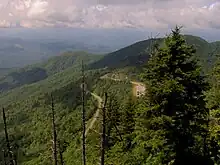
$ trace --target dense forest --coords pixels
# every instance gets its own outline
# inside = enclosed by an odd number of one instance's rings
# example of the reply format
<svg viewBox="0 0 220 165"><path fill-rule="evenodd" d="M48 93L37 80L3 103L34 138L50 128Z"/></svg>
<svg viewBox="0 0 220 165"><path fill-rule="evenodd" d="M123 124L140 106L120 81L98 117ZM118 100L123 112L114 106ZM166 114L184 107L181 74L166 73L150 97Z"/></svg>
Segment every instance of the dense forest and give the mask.
<svg viewBox="0 0 220 165"><path fill-rule="evenodd" d="M77 165L82 164L92 165L96 164L105 165L173 165L198 164L211 165L220 164L220 127L219 123L220 103L220 59L218 55L220 54L219 42L209 43L200 38L181 34L181 28L177 27L166 38L154 39L143 41L104 56L90 54L83 52L73 53L69 52L51 59L46 62L11 71L0 78L0 100L2 107L2 113L0 121L0 165ZM138 97L133 94L131 81L139 81L145 84L146 88L145 95Z"/></svg>

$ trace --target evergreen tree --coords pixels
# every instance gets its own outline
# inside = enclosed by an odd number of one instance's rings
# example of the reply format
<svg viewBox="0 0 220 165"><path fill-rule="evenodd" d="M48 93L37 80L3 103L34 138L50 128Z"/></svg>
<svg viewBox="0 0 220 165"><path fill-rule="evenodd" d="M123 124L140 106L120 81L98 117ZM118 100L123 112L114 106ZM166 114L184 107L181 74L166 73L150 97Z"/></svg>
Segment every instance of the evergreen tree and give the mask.
<svg viewBox="0 0 220 165"><path fill-rule="evenodd" d="M124 145L124 150L125 152L129 150L132 146L133 133L135 125L134 116L135 115L134 112L136 104L135 103L130 97L123 108L123 110L121 116L121 134L123 135Z"/></svg>
<svg viewBox="0 0 220 165"><path fill-rule="evenodd" d="M210 78L211 86L210 90L206 93L207 104L207 108L211 109L210 110L210 115L209 130L210 134L209 139L211 151L211 155L216 164L220 164L220 91L220 59L218 56L218 59L213 68L211 74Z"/></svg>
<svg viewBox="0 0 220 165"><path fill-rule="evenodd" d="M107 117L106 122L106 132L107 136L106 139L107 147L110 148L115 145L116 142L121 140L121 138L122 138L118 127L120 123L120 119L121 115L120 110L120 105L117 99L112 95L110 95L108 101L106 116Z"/></svg>
<svg viewBox="0 0 220 165"><path fill-rule="evenodd" d="M201 70L196 59L194 58L195 50L192 46L187 45L183 37L180 33L180 28L176 27L169 36L165 39L165 46L162 48L158 48L149 61L142 78L146 81L147 87L147 95L144 102L139 109L137 115L137 137L135 141L138 146L135 151L137 154L137 164L173 164L177 165L186 164L210 164L208 152L206 152L206 140L203 139L207 133L208 111L205 106L203 91L206 90L207 86L204 76L201 75Z"/></svg>

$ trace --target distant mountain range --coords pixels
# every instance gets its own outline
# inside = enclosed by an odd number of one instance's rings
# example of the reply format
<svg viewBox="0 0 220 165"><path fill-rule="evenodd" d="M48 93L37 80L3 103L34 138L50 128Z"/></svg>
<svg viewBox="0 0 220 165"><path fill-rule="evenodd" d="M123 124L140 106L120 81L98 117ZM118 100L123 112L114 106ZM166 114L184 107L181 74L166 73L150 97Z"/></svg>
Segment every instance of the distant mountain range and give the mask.
<svg viewBox="0 0 220 165"><path fill-rule="evenodd" d="M19 69L11 69L3 68L0 70L0 74L2 74L0 78L0 90L1 92L9 90L25 84L29 84L38 82L47 78L57 73L64 71L69 68L72 68L75 72L80 69L81 61L84 60L87 65L87 70L102 69L112 70L117 69L124 69L129 67L140 68L145 64L149 58L149 51L151 46L155 43L157 43L162 46L164 39L162 38L158 38L156 39L152 39L141 41L119 50L105 55L98 55L84 52L84 51L62 53L61 55L54 57L37 64L32 65ZM216 57L215 55L220 53L220 41L210 43L203 39L199 37L188 35L184 36L188 43L194 45L197 51L196 56L200 61L204 71L207 71L212 65ZM50 44L41 44L38 51L46 50L52 54L59 51L59 50L64 49L66 45L56 43ZM0 45L5 52L8 50L11 54L14 50L15 56L19 52L23 52L24 50L23 46L14 43L13 49L7 48L7 44ZM42 54L41 58L49 58L51 55ZM33 46L30 42L25 44L31 44L28 46ZM37 52L36 44L34 47ZM9 42L10 44L13 42ZM21 57L25 58L24 56Z"/></svg>
<svg viewBox="0 0 220 165"><path fill-rule="evenodd" d="M0 68L22 67L35 63L43 61L51 57L56 56L64 52L69 51L86 51L92 53L104 54L115 51L121 48L141 40L145 37L145 32L141 32L132 30L102 30L74 29L34 29L16 28L14 29L0 29Z"/></svg>
<svg viewBox="0 0 220 165"><path fill-rule="evenodd" d="M106 53L113 50L111 48L104 45L95 45L77 42L73 42L56 40L47 41L41 40L30 40L18 38L14 38L0 37L0 68L6 68L23 67L26 65L34 64L35 63L42 62L51 57L56 56L63 53L63 52L70 51L79 51L83 50L88 52L101 54Z"/></svg>
<svg viewBox="0 0 220 165"><path fill-rule="evenodd" d="M152 35L154 36L157 34L156 30L144 29L90 29L64 28L59 28L51 29L49 28L35 29L15 28L13 29L0 29L0 68L23 67L34 63L41 62L49 58L60 54L66 51L84 51L92 53L105 54L110 52L114 52L135 42L142 41L143 46L143 40L146 40L151 34L148 33L152 31ZM198 35L210 39L210 37L207 37L207 33L202 31L203 32L197 31ZM208 35L213 37L213 32ZM216 39L218 35L214 35ZM163 33L159 36L162 37Z"/></svg>
<svg viewBox="0 0 220 165"><path fill-rule="evenodd" d="M125 77L132 80L137 78L141 73L137 68L142 68L149 58L149 49L152 44L156 42L162 46L164 38L151 40L145 40L105 55L100 55L92 54L80 51L76 52L66 52L37 64L27 66L19 69L15 68L0 68L0 99L1 105L5 107L9 121L8 128L10 133L10 137L13 146L18 146L17 154L19 155L18 159L20 164L32 165L41 164L50 164L51 146L51 122L50 117L51 94L54 98L57 127L59 131L59 137L62 137L64 149L64 154L67 164L80 164L81 159L79 155L81 146L79 140L81 136L81 90L80 86L82 82L81 65L82 59L86 65L85 76L85 82L87 85L87 90L96 93L101 96L106 91L113 94L108 96L113 96L116 102L113 106L120 110L119 104L125 102L125 98L130 96L131 88L131 84L125 81L121 82L99 79L105 75L116 75L118 72L120 77ZM215 59L215 55L220 53L220 42L216 42L210 43L199 37L187 35L185 37L188 43L195 45L197 51L196 55L200 61L203 68L210 68ZM11 42L12 49L6 44L0 44L2 50L15 53L10 58L14 59L18 52L23 52L26 44L35 48L39 52L50 49L48 52L56 52L64 46L52 46L46 42L37 46L27 42L22 46L22 42ZM99 132L91 131L88 141L87 149L90 160L95 160L92 164L98 163L94 158L98 160L98 156L92 156L93 152L99 156L99 152L94 144L99 144ZM86 96L86 120L88 124L97 109L97 105L94 101L94 98L88 93ZM5 140L4 131L4 127L0 127L0 148L3 148ZM3 155L0 151L0 164L3 164ZM98 130L99 126L95 124L94 130ZM0 118L0 124L4 122Z"/></svg>

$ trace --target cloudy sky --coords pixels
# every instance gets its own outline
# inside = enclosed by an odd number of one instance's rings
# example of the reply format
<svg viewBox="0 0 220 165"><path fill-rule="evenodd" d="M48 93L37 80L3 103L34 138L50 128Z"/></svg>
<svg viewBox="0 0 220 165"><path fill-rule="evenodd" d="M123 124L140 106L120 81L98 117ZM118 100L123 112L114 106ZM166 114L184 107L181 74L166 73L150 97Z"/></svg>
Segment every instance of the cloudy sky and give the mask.
<svg viewBox="0 0 220 165"><path fill-rule="evenodd" d="M11 27L15 26L32 27L74 27L97 28L97 27L104 28L122 28L126 27L133 28L149 28L153 29L168 28L172 27L177 24L182 25L186 28L198 29L196 28L204 29L209 28L220 29L220 0L0 0L0 27Z"/></svg>

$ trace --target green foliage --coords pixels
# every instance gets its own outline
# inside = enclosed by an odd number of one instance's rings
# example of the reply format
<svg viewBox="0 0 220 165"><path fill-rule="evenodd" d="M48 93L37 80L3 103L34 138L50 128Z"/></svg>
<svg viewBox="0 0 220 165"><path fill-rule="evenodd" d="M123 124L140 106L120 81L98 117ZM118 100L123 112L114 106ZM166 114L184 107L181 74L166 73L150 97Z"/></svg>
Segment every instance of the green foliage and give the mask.
<svg viewBox="0 0 220 165"><path fill-rule="evenodd" d="M219 160L220 156L220 139L219 135L220 131L220 103L219 105L220 97L220 88L219 84L220 76L220 62L219 57L215 64L211 74L210 77L211 88L206 94L207 106L210 110L209 132L210 133L209 136L211 151L212 158L215 160L216 164L219 164L220 162Z"/></svg>
<svg viewBox="0 0 220 165"><path fill-rule="evenodd" d="M13 70L0 79L0 92L9 91L7 90L13 89L17 87L22 86L26 84L30 84L46 79L47 77L63 71L66 69L71 68L79 71L80 69L82 59L86 65L91 63L99 59L101 57L98 55L91 54L84 52L66 52L59 56L51 58L46 62L34 65L28 66L24 68Z"/></svg>
<svg viewBox="0 0 220 165"><path fill-rule="evenodd" d="M33 68L28 70L22 69L18 72L14 72L10 73L1 79L0 90L1 92L9 90L22 85L26 84L30 84L44 79L47 78L47 74L45 70L41 68Z"/></svg>
<svg viewBox="0 0 220 165"><path fill-rule="evenodd" d="M54 57L46 62L15 70L0 78L0 87L3 93L0 93L0 103L6 107L10 141L18 159L18 163L22 165L49 165L52 161L52 143L51 112L50 108L51 100L50 94L54 95L56 121L58 136L63 152L64 161L65 165L81 164L81 133L82 129L81 124L81 60L86 64L86 89L102 97L104 93L108 92L106 133L107 137L105 146L106 152L106 165L135 165L190 164L212 164L211 157L214 163L219 164L219 104L220 97L219 92L219 63L214 69L211 81L212 88L206 93L208 104L204 101L204 91L208 88L201 70L207 67L207 59L212 63L214 58L208 55L217 50L219 43L209 43L199 37L191 36L182 36L177 28L165 39L154 39L143 41L109 54L103 57L83 52L67 52L60 56ZM100 160L100 151L101 115L100 113L94 125L89 131L86 138L87 165L97 164ZM142 71L142 79L146 85L147 89L145 97L139 99L132 97L132 85L129 80L137 80ZM93 116L97 110L99 104L97 99L92 96L87 91L86 100L86 118L87 124L91 123ZM5 143L2 120L0 118L0 148L5 148ZM148 56L154 42L159 45L152 57ZM0 150L0 165L3 159L3 154ZM195 59L199 59L203 67L201 68ZM141 68L146 61L148 61L146 68ZM195 46L196 50L191 45Z"/></svg>
<svg viewBox="0 0 220 165"><path fill-rule="evenodd" d="M105 56L100 60L90 65L91 68L102 68L106 67L111 68L121 68L129 66L134 66L138 67L138 66L143 64L149 59L149 55L144 54L145 50L150 47L152 43L152 40L146 40L144 41L138 42L130 46L124 48L112 53L108 54ZM160 42L160 39L159 40Z"/></svg>
<svg viewBox="0 0 220 165"><path fill-rule="evenodd" d="M165 41L165 47L157 49L157 51L149 61L146 69L143 78L147 83L148 94L143 106L139 108L137 126L137 136L135 142L140 144L140 148L138 154L142 155L141 165L150 161L154 164L186 164L194 162L196 164L208 164L209 159L206 156L203 142L203 138L207 131L204 125L207 121L208 116L208 111L205 107L205 103L203 93L207 86L204 77L200 75L201 71L199 66L194 58L195 50L192 46L187 45L185 40L180 34L180 29L177 27ZM150 160L146 159L150 156Z"/></svg>
<svg viewBox="0 0 220 165"><path fill-rule="evenodd" d="M133 66L140 69L139 67L146 63L150 57L149 53L151 50L153 44L157 44L161 47L163 47L165 38L158 38L156 39L151 39L135 43L135 44L129 46L112 53L108 54L96 62L92 63L89 67L90 68L103 68L105 67L113 69L120 68L128 67L129 66ZM195 56L199 59L203 67L203 71L207 71L210 69L216 58L215 56L220 52L220 43L218 42L209 43L203 39L199 37L190 35L184 35L184 39L185 38L187 43L194 46L196 50Z"/></svg>
<svg viewBox="0 0 220 165"><path fill-rule="evenodd" d="M73 67L62 72L51 76L40 82L17 88L7 93L1 95L1 102L5 104L9 119L8 120L10 138L13 143L12 146L18 146L16 150L18 157L19 164L31 165L42 164L50 164L52 152L51 149L51 135L50 98L50 93L54 94L56 121L58 128L58 138L63 142L65 154L69 149L69 145L75 140L81 129L81 92L80 88L81 80L80 71L74 71ZM94 112L96 105L94 105L94 101L88 93L86 100L87 120L89 120ZM90 85L86 87L89 91L94 82L91 80L99 78L102 71L97 71L88 71L85 73ZM0 146L4 144L4 137L2 124L2 120L0 118L0 140L1 138ZM2 156L0 156L0 160L2 160ZM1 151L0 155L2 155Z"/></svg>

